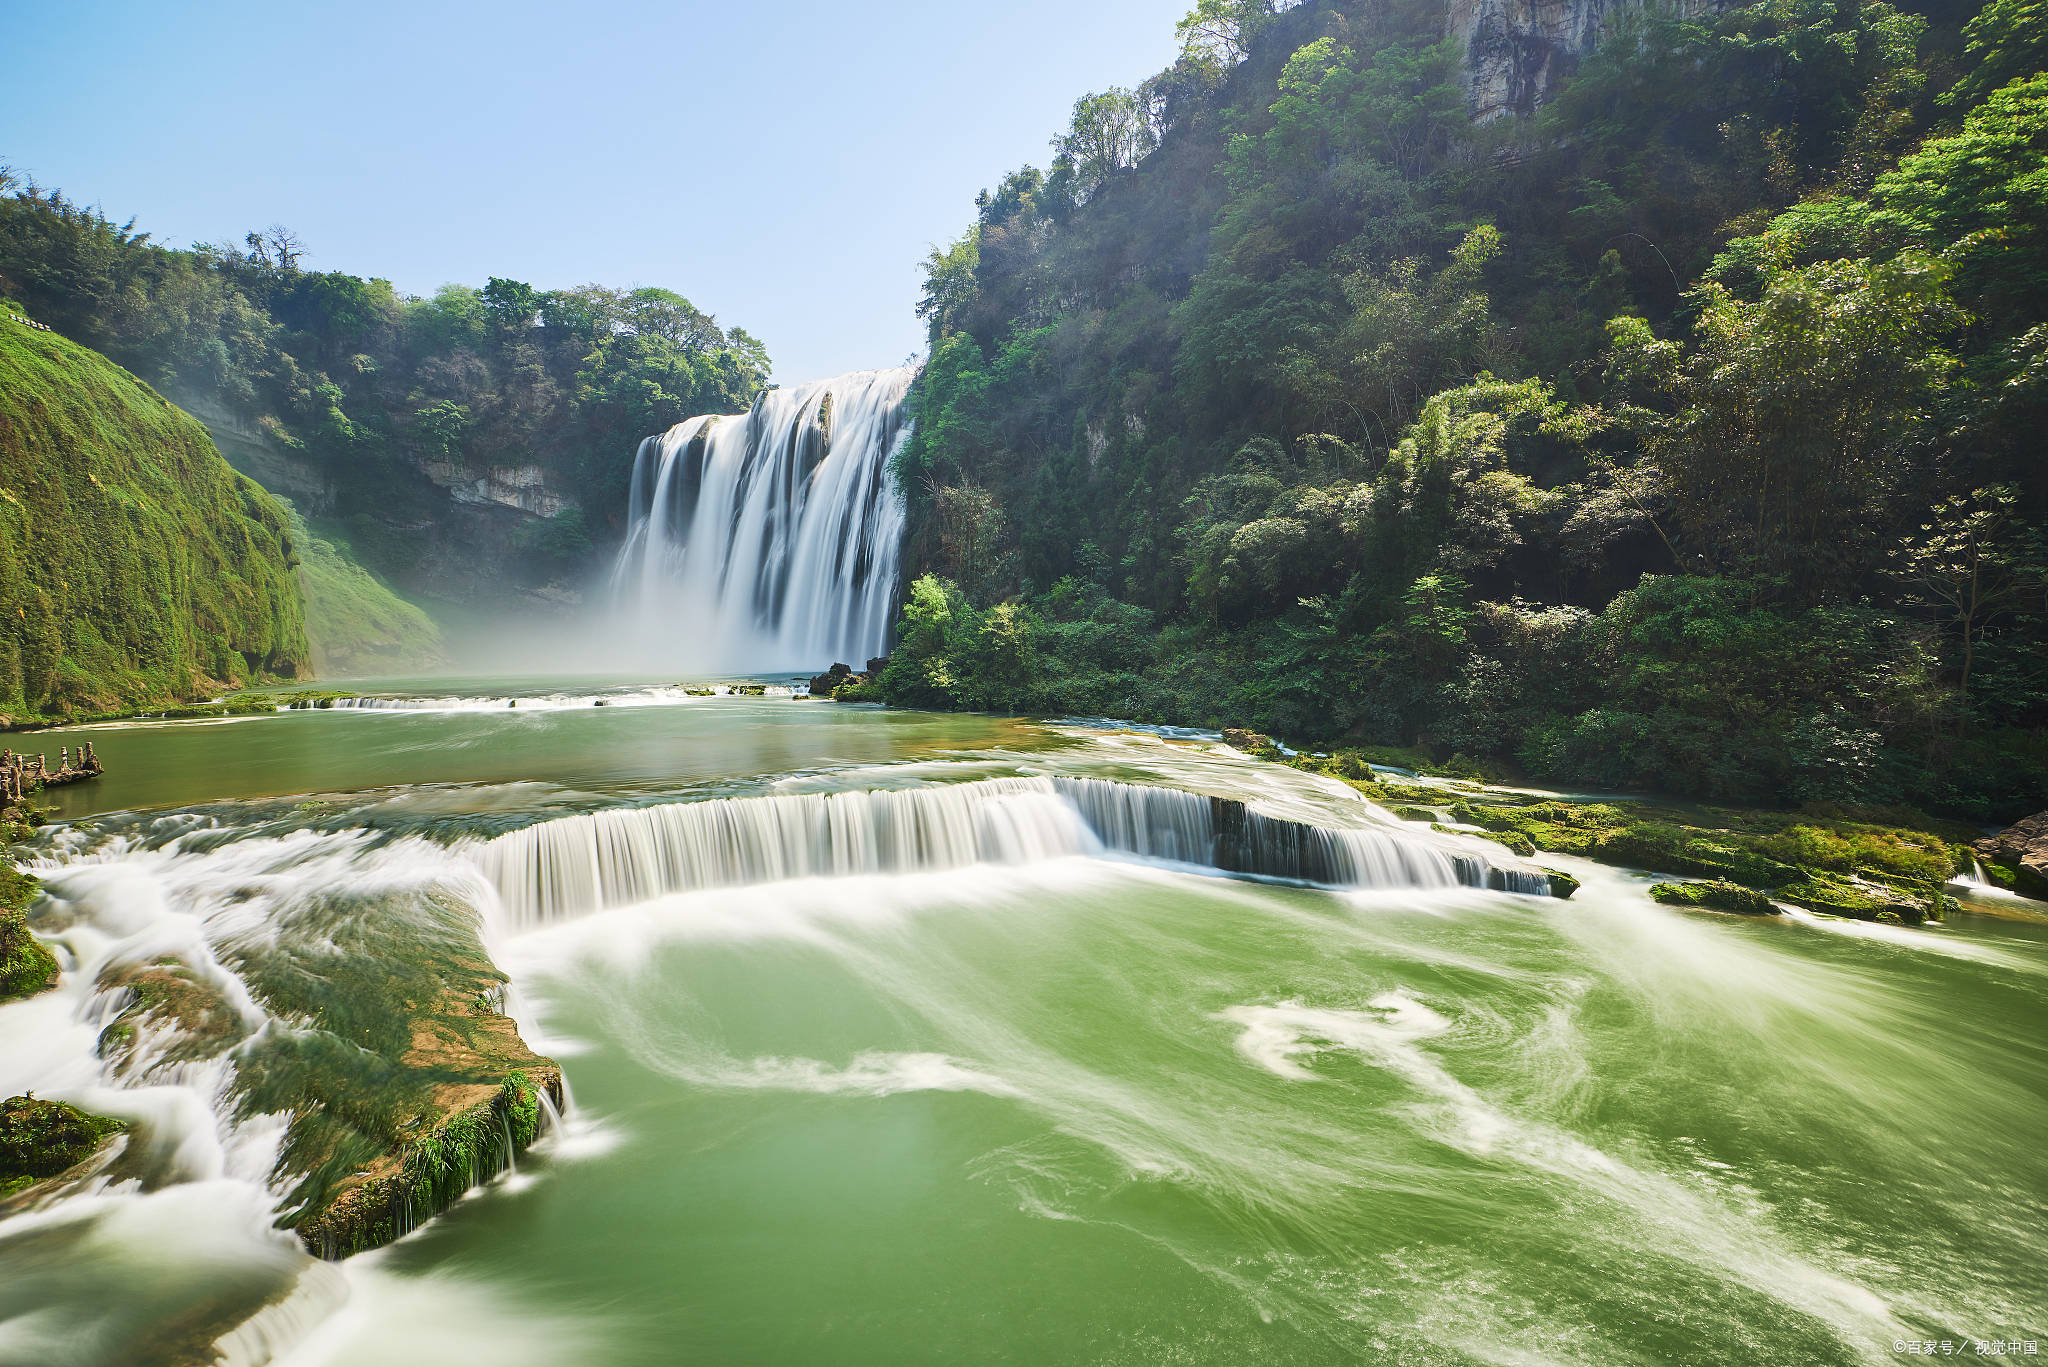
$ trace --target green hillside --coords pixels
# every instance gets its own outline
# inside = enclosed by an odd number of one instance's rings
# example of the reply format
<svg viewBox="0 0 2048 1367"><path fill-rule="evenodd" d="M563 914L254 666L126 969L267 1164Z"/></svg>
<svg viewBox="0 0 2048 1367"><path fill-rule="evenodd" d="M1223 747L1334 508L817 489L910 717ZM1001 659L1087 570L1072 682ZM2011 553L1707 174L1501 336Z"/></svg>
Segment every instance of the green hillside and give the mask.
<svg viewBox="0 0 2048 1367"><path fill-rule="evenodd" d="M284 511L261 488L226 465L203 427L129 372L55 333L31 329L7 309L0 321L0 716L20 720L109 712L204 695L228 684L308 673L310 663L293 541Z"/></svg>
<svg viewBox="0 0 2048 1367"><path fill-rule="evenodd" d="M1441 0L1201 0L1174 65L1139 87L1083 97L1047 168L1019 167L982 195L964 236L930 255L922 306L934 348L912 398L917 428L898 458L915 578L882 690L891 702L1257 727L1302 746L1391 745L1511 767L1557 786L1645 789L1735 802L1902 801L1998 821L2038 808L2048 768L2048 496L2039 443L2048 405L2048 51L2039 0L1956 6L1859 0L1607 8L1597 48L1560 67L1540 109L1475 123L1462 84L1484 52L1447 37Z"/></svg>
<svg viewBox="0 0 2048 1367"><path fill-rule="evenodd" d="M312 528L287 504L294 544L299 548L307 630L316 669L322 677L401 674L430 670L448 663L442 629L426 611L406 599L360 563L346 537L333 523Z"/></svg>

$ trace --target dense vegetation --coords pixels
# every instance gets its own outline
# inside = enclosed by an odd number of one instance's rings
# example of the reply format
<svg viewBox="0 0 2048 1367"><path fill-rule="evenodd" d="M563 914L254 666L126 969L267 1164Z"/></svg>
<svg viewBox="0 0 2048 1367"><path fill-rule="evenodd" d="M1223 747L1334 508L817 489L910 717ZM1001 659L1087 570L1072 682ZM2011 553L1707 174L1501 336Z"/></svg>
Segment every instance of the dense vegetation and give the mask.
<svg viewBox="0 0 2048 1367"><path fill-rule="evenodd" d="M897 702L1257 725L1300 741L1410 745L1508 763L1549 781L1668 790L1730 801L1908 801L1988 819L2032 809L2048 784L2048 556L2039 439L2048 410L2048 24L2039 0L1901 10L1879 0L1776 0L1684 18L1660 9L1611 12L1602 43L1533 117L1472 124L1440 4L1201 0L1177 65L1139 88L1083 98L1050 166L1005 176L961 241L931 254L924 304L934 351L914 395L918 428L899 460L918 566L882 691Z"/></svg>
<svg viewBox="0 0 2048 1367"><path fill-rule="evenodd" d="M226 465L202 426L132 374L57 334L23 327L11 309L0 309L0 666L0 716L12 720L121 711L199 696L226 685L305 672L309 658L287 514L261 488Z"/></svg>
<svg viewBox="0 0 2048 1367"><path fill-rule="evenodd" d="M411 536L417 510L396 504L409 472L444 463L471 468L536 466L576 502L536 533L520 560L539 579L589 553L595 520L623 516L632 449L641 438L696 412L744 410L769 372L765 348L740 328L725 330L672 290L589 287L550 291L495 277L481 288L449 284L427 299L400 296L386 280L306 269L302 243L282 227L248 235L243 244L172 249L0 166L0 290L58 331L117 360L187 407L224 411L275 448L310 461L332 493L332 506L309 510L343 521L355 549L376 571L404 573L420 558Z"/></svg>

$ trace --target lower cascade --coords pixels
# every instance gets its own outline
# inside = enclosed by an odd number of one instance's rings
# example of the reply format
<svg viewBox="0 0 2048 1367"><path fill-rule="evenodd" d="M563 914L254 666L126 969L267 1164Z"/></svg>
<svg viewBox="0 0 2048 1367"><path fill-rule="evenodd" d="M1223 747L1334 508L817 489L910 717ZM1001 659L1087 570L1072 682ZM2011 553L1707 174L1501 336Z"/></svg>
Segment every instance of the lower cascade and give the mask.
<svg viewBox="0 0 2048 1367"><path fill-rule="evenodd" d="M1495 866L1485 858L1392 830L1329 828L1267 816L1236 800L1103 779L1033 776L925 788L720 799L611 810L547 821L470 846L469 855L495 885L504 911L515 925L531 926L670 893L807 878L939 870L979 863L1016 863L1110 852L1231 872L1353 888L1489 887L1541 895L1548 887L1541 871Z"/></svg>
<svg viewBox="0 0 2048 1367"><path fill-rule="evenodd" d="M682 641L690 668L763 670L812 668L823 659L863 660L885 653L904 522L903 504L889 474L887 461L909 432L903 406L915 370L895 367L764 392L747 415L693 417L641 443L632 473L628 533L613 573L614 590L643 641Z"/></svg>

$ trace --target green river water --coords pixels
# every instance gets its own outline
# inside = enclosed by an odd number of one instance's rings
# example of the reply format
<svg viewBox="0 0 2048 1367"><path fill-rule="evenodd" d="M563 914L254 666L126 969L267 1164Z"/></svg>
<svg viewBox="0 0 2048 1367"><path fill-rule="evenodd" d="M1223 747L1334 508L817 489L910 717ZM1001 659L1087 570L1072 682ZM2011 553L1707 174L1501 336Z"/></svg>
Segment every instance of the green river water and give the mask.
<svg viewBox="0 0 2048 1367"><path fill-rule="evenodd" d="M179 1179L105 1187L0 1219L0 1362L381 1364L837 1364L1866 1363L2048 1338L2048 935L2040 924L1960 914L1941 930L1678 912L1648 900L1648 876L1553 859L1586 883L1571 901L1462 888L1328 890L1223 877L1162 861L1072 855L955 868L795 880L656 896L533 924L480 910L528 1042L563 1063L574 1097L563 1123L509 1173L393 1247L329 1267L273 1231L275 1124L227 1115L210 1076L163 1073L131 1113L188 1127ZM69 790L39 856L54 892L92 910L69 950L123 936L252 946L267 932L232 912L252 882L309 897L436 867L461 841L551 817L655 801L896 789L1031 773L1176 785L1339 826L1371 816L1334 786L1197 741L753 697L683 700L630 687L471 681L432 709L292 713L229 721L111 725L29 738L33 750L93 739L108 776ZM92 1055L83 988L0 1009L0 1086L120 1108ZM181 1329L207 1304L250 1294L269 1307L216 1349L192 1349ZM165 845L163 832L203 819L218 841Z"/></svg>

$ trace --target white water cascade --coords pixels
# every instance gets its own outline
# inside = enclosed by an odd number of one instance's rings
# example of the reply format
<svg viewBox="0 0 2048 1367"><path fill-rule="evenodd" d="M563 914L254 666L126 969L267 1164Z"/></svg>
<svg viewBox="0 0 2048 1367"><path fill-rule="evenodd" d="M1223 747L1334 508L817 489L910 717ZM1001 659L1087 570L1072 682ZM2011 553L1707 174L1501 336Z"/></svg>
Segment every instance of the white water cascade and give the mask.
<svg viewBox="0 0 2048 1367"><path fill-rule="evenodd" d="M632 475L628 535L614 570L614 589L643 641L655 643L672 661L694 670L815 670L835 660L859 665L886 650L904 520L902 500L888 473L888 460L909 432L903 404L915 370L898 367L766 391L747 415L693 417L640 444Z"/></svg>
<svg viewBox="0 0 2048 1367"><path fill-rule="evenodd" d="M1152 860L1342 887L1377 888L1489 887L1540 895L1549 889L1541 870L1496 866L1480 856L1398 831L1323 827L1263 815L1239 802L1159 787L1083 778L1023 777L908 789L718 799L609 810L546 821L467 847L469 856L493 884L512 925L533 926L672 893L809 878L941 870L979 863L1019 863L1113 851Z"/></svg>

